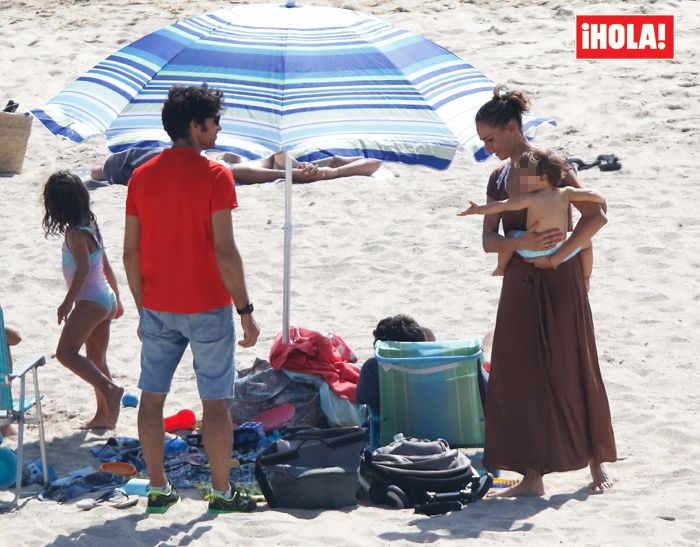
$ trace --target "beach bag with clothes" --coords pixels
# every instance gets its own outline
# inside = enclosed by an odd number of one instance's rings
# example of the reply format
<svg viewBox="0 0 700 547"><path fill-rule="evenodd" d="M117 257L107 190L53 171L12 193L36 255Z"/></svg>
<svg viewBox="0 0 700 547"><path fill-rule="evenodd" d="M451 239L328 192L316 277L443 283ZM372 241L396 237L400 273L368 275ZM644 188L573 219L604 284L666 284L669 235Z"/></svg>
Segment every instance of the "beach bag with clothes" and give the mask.
<svg viewBox="0 0 700 547"><path fill-rule="evenodd" d="M365 442L365 432L360 428L306 429L290 432L264 450L259 456L256 465L256 477L267 502L270 507L318 509L323 508L336 508L357 504L356 496L359 486L359 476L360 456Z"/></svg>
<svg viewBox="0 0 700 547"><path fill-rule="evenodd" d="M360 479L363 490L373 503L401 508L415 507L417 513L433 515L461 509L463 504L471 503L483 497L493 484L493 476L488 473L481 476L472 466L468 457L456 449L450 448L446 440L440 439L435 441L421 440L413 438L409 439L397 436L397 440L372 452L365 451L362 456Z"/></svg>

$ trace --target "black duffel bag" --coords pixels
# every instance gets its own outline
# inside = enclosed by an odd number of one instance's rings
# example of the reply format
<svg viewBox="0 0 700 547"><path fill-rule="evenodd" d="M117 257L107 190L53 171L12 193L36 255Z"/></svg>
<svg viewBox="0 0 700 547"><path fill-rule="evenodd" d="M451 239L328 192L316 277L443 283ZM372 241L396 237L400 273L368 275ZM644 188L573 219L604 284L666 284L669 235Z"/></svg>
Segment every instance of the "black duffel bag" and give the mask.
<svg viewBox="0 0 700 547"><path fill-rule="evenodd" d="M290 432L261 452L256 463L256 476L262 491L270 507L318 509L323 508L336 508L357 504L356 494L358 490L360 458L365 439L365 432L359 427L325 429L304 429Z"/></svg>

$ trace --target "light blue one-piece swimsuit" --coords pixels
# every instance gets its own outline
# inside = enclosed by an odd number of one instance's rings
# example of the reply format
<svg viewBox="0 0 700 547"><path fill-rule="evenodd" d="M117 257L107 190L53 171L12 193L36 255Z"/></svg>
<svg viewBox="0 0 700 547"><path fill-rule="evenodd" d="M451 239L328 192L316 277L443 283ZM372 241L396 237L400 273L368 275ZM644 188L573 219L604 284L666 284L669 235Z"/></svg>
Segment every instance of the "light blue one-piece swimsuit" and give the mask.
<svg viewBox="0 0 700 547"><path fill-rule="evenodd" d="M84 286L75 301L86 300L93 301L101 305L111 314L116 310L116 296L106 279L103 265L104 247L101 235L95 222L88 226L72 226L71 228L80 230L88 233L96 244L98 248L89 255L89 272ZM62 247L62 263L64 278L69 289L76 274L77 267L72 254L65 240Z"/></svg>

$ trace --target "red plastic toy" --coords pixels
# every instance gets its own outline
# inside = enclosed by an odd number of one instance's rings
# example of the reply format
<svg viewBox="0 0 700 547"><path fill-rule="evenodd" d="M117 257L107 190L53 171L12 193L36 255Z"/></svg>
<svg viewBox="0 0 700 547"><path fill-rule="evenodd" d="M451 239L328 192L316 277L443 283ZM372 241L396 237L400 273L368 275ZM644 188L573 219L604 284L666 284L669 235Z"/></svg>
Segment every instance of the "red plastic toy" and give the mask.
<svg viewBox="0 0 700 547"><path fill-rule="evenodd" d="M195 428L196 424L196 417L194 412L189 409L184 409L171 416L164 418L164 428L166 432L171 432L179 430L191 430Z"/></svg>

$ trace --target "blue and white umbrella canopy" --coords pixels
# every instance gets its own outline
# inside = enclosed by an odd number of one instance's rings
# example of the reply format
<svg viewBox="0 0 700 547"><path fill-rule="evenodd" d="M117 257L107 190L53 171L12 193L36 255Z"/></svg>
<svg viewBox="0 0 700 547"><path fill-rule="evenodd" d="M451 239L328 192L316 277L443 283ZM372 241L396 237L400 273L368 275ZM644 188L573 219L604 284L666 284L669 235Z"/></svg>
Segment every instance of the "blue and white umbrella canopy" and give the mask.
<svg viewBox="0 0 700 547"><path fill-rule="evenodd" d="M392 26L373 17L343 8L273 5L238 5L170 25L138 40L105 59L39 109L31 111L52 132L78 142L106 133L109 148L114 152L135 146L168 146L171 142L161 126L160 111L171 85L197 85L204 82L225 92L225 109L216 148L257 160L283 150L303 162L333 155L362 156L446 169L460 146L470 151L479 161L487 157L475 132L474 117L476 110L491 97L494 83L472 66L426 38ZM532 136L539 125L554 122L545 118L527 117L524 129Z"/></svg>

